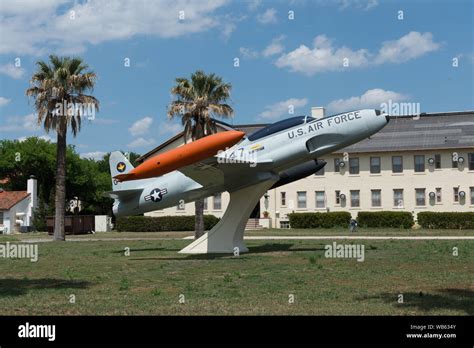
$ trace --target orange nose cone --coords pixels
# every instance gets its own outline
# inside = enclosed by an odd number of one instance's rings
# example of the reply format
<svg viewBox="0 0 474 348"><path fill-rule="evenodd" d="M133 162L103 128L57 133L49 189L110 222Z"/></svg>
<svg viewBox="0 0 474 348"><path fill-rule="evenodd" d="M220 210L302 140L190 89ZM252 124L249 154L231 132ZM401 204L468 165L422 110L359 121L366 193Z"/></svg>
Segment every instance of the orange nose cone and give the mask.
<svg viewBox="0 0 474 348"><path fill-rule="evenodd" d="M216 155L220 150L224 150L234 145L242 139L245 133L240 131L225 131L202 138L151 158L135 168L127 174L121 174L113 177L120 181L124 181L142 179L160 176L183 167L203 160Z"/></svg>

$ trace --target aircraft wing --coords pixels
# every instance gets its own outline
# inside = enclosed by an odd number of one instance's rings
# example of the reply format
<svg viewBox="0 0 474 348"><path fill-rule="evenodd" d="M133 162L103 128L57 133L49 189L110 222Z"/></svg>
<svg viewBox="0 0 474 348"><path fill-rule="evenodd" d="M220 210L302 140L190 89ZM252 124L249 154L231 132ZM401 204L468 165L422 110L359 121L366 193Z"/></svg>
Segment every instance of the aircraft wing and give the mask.
<svg viewBox="0 0 474 348"><path fill-rule="evenodd" d="M273 161L269 160L255 163L219 163L217 157L212 157L203 161L194 163L177 169L177 170L203 186L217 185L226 182L231 182L235 180L243 179L247 176L252 176L256 173L270 171L272 168Z"/></svg>

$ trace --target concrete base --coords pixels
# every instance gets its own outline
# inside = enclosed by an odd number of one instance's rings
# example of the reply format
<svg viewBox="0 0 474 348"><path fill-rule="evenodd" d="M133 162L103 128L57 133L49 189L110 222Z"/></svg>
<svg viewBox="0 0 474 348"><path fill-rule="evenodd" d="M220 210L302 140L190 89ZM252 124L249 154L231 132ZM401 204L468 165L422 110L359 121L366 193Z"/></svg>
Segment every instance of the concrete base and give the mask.
<svg viewBox="0 0 474 348"><path fill-rule="evenodd" d="M244 253L249 251L245 245L243 240L245 225L252 211L262 196L277 180L268 180L261 183L244 188L236 191L230 192L230 201L225 213L219 222L208 232L180 251L179 253L188 254L228 253Z"/></svg>

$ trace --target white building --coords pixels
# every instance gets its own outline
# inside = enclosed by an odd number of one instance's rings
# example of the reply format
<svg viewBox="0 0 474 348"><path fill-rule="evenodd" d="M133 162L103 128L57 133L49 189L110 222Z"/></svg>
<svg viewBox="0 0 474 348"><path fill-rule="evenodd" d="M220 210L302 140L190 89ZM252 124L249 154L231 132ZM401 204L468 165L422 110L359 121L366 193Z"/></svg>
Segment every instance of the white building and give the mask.
<svg viewBox="0 0 474 348"><path fill-rule="evenodd" d="M0 188L0 233L8 234L25 231L32 226L32 222L34 210L37 206L38 202L37 193L37 180L32 176L27 183L27 191L6 191Z"/></svg>
<svg viewBox="0 0 474 348"><path fill-rule="evenodd" d="M421 211L474 211L474 111L423 114L417 117L400 117L392 119L386 127L370 138L321 158L327 162L325 168L317 173L301 180L268 191L255 208L250 217L253 223L269 227L289 227L287 214L293 212L349 211L354 218L359 211L409 211L415 214ZM229 197L228 193L222 193L206 199L205 214L212 214L220 217L225 212ZM185 143L182 132L140 158L144 160ZM171 208L145 214L153 216L174 215L194 215L194 203L189 203L182 207ZM232 126L218 121L218 131L234 129L250 134L265 126L261 124ZM324 117L324 108L312 108L312 117ZM261 219L267 215L269 219Z"/></svg>

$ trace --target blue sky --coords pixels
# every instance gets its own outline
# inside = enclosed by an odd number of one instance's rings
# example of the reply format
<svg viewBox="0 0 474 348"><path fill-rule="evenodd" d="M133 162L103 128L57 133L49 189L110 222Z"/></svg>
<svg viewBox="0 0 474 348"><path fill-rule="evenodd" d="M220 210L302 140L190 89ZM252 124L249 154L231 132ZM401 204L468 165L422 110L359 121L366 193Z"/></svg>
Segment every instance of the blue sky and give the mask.
<svg viewBox="0 0 474 348"><path fill-rule="evenodd" d="M93 93L101 102L101 109L94 121L85 121L78 137L68 139L83 156L97 157L106 152L118 149L143 153L180 131L180 123L166 120L166 108L171 100L170 91L176 77L187 77L197 69L216 73L233 86L231 103L236 115L230 123L268 123L290 116L289 105L299 114L309 114L312 106L325 106L329 114L358 108L377 107L386 101L419 103L422 112L474 110L473 63L473 2L468 0L424 1L342 0L260 1L194 0L118 1L20 0L0 2L0 139L20 139L33 135L49 137L40 127L35 126L33 104L23 95L37 60L46 59L49 53L81 56L98 75L97 85ZM123 66L126 58L130 59L130 67ZM238 57L239 67L233 66ZM458 66L452 66L455 58Z"/></svg>

